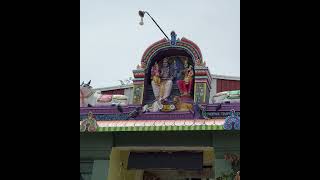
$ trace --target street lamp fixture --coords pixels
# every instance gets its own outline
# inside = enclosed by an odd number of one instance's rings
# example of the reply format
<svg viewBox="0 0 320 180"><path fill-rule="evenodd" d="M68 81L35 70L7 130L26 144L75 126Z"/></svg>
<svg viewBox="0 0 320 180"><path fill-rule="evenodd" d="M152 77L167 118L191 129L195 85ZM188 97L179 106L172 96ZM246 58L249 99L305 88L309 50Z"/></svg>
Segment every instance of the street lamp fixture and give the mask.
<svg viewBox="0 0 320 180"><path fill-rule="evenodd" d="M141 18L141 20L139 24L142 25L144 25L143 19L145 14L146 13L152 20L157 26L165 36L167 39L168 40L170 40L168 37L160 27L157 23L151 16L147 11L141 11L141 9L138 13Z"/></svg>
<svg viewBox="0 0 320 180"><path fill-rule="evenodd" d="M139 24L140 24L141 26L145 24L143 22L144 14L146 12L144 12L140 10L139 13L140 18L141 16L141 20Z"/></svg>

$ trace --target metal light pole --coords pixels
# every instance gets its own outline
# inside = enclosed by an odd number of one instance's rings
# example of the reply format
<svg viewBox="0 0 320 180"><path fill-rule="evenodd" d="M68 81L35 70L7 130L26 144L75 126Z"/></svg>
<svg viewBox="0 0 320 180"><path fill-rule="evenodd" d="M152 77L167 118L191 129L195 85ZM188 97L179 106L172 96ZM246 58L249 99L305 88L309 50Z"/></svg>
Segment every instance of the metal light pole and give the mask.
<svg viewBox="0 0 320 180"><path fill-rule="evenodd" d="M151 16L147 11L141 11L140 9L139 14L140 18L141 16L141 20L139 24L141 25L145 24L143 22L144 14L146 13L152 20L157 26L165 36L167 39L167 40L171 41L170 40L168 37L160 27L157 23Z"/></svg>

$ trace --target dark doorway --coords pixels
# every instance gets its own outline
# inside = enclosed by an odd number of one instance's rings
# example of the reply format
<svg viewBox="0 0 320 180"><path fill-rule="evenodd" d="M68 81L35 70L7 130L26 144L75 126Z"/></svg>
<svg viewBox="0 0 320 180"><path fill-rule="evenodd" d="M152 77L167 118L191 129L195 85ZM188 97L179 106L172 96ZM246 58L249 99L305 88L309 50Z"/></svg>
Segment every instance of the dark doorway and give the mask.
<svg viewBox="0 0 320 180"><path fill-rule="evenodd" d="M131 152L129 156L128 163L128 169L170 169L191 170L202 170L203 166L203 153L201 152Z"/></svg>

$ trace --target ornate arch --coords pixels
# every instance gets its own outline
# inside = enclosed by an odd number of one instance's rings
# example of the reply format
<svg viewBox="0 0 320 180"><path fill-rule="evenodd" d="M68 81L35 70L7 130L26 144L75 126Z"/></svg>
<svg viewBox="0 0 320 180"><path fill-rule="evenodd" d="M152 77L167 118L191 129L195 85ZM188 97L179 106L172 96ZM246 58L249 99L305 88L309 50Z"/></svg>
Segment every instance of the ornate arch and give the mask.
<svg viewBox="0 0 320 180"><path fill-rule="evenodd" d="M202 54L199 47L193 42L187 39L188 38L176 39L175 32L171 32L171 40L162 39L154 43L147 48L143 54L141 60L141 64L137 66L137 69L133 70L134 78L133 82L134 86L134 90L133 104L143 104L150 100L149 96L152 89L150 89L151 85L149 84L151 67L155 62L154 61L158 61L166 57L175 57L182 56L186 57L191 60L194 67L194 91L193 89L194 102L203 103L208 102L208 98L210 93L211 81L211 76L209 71L203 59Z"/></svg>
<svg viewBox="0 0 320 180"><path fill-rule="evenodd" d="M191 56L193 61L196 66L200 66L203 62L202 55L200 49L195 43L188 39L183 37L182 39L177 41L175 45L171 45L169 41L164 38L161 40L154 43L147 48L143 54L142 58L141 59L141 68L145 69L151 61L152 58L160 51L166 49L172 49L170 48L176 49L180 49L186 51Z"/></svg>

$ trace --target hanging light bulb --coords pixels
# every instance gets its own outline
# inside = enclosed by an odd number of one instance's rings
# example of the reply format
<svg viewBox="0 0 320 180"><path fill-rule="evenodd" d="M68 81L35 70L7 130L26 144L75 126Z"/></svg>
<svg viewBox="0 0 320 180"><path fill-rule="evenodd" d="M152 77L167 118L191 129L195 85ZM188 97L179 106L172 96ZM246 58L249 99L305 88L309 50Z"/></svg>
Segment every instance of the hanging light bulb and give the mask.
<svg viewBox="0 0 320 180"><path fill-rule="evenodd" d="M143 17L141 17L141 19L141 20L139 24L142 26L143 24L144 26Z"/></svg>
<svg viewBox="0 0 320 180"><path fill-rule="evenodd" d="M139 13L140 18L141 16L141 20L139 24L142 25L144 24L143 19L145 12L140 10Z"/></svg>

